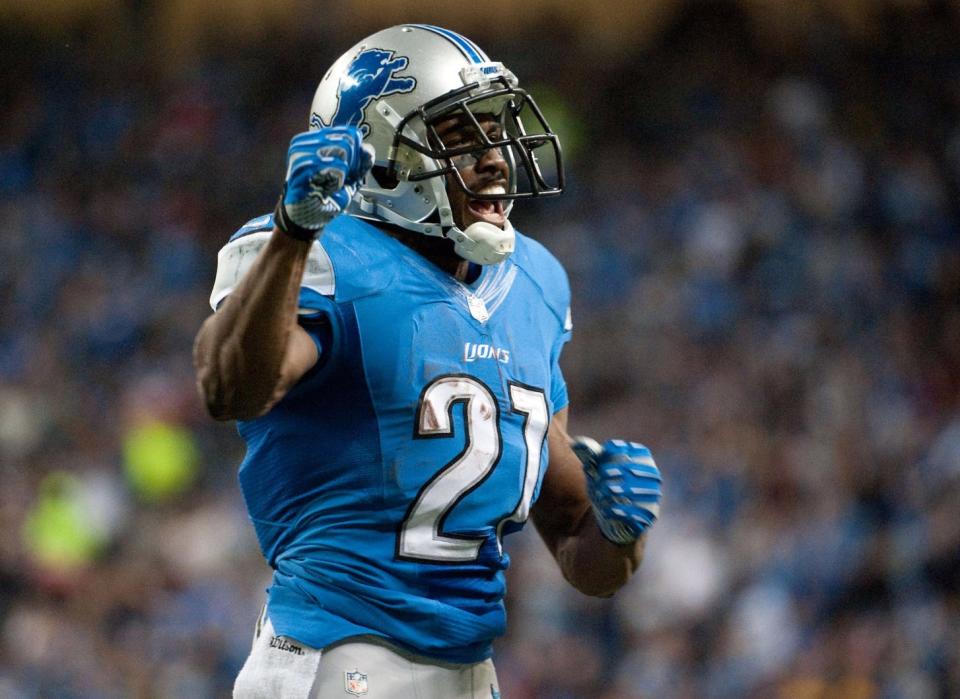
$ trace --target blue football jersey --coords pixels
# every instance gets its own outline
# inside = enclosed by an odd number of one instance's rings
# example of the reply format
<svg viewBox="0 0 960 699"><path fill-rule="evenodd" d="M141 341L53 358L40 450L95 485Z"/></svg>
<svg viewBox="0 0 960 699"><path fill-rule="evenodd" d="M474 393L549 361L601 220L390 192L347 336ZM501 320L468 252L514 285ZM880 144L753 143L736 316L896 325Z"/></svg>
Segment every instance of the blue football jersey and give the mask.
<svg viewBox="0 0 960 699"><path fill-rule="evenodd" d="M538 243L518 233L515 252L506 262L484 268L475 283L463 284L375 226L347 215L330 222L311 250L300 293L301 324L320 346L321 359L267 415L237 424L248 450L238 472L241 489L264 556L275 571L268 595L268 613L277 632L318 648L351 636L375 634L427 657L454 662L477 662L490 656L492 640L505 631L504 572L510 562L501 545L502 536L522 527L539 492L547 461L547 430L550 417L567 404L567 390L557 361L570 333L568 281L560 263ZM269 238L272 219L266 215L242 228L220 252L212 305L216 308L238 282Z"/></svg>

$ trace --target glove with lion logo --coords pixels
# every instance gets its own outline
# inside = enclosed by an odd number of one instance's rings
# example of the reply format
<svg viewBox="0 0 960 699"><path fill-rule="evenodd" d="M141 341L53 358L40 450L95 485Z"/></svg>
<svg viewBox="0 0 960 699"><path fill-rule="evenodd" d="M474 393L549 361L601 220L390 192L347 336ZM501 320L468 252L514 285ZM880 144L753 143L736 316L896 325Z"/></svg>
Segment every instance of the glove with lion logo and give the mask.
<svg viewBox="0 0 960 699"><path fill-rule="evenodd" d="M326 224L346 208L374 162L374 149L368 144L363 144L359 129L352 126L331 126L293 136L288 152L285 184L274 214L275 223L280 230L294 238L305 241L313 241Z"/></svg>

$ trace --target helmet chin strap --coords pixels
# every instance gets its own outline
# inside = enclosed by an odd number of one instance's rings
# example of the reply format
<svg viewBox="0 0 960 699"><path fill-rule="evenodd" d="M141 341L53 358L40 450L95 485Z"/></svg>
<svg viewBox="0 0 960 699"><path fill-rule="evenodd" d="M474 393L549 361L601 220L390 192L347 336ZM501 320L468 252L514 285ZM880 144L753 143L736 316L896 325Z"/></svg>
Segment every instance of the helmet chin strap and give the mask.
<svg viewBox="0 0 960 699"><path fill-rule="evenodd" d="M475 222L464 229L459 228L455 221L444 181L438 176L422 183L436 203L439 222L413 222L380 203L376 195L357 193L351 204L352 212L361 217L385 221L405 229L432 236L445 237L453 241L455 253L467 261L482 265L498 264L508 258L515 250L515 231L509 219L505 220L503 228L485 221ZM503 209L508 216L513 203L511 199Z"/></svg>
<svg viewBox="0 0 960 699"><path fill-rule="evenodd" d="M485 221L477 221L462 229L455 222L447 191L438 177L433 183L435 199L438 203L438 211L444 236L454 242L454 252L467 261L482 265L496 264L505 260L512 254L515 248L515 231L509 219L505 220L503 228Z"/></svg>
<svg viewBox="0 0 960 699"><path fill-rule="evenodd" d="M515 231L510 221L506 220L502 229L496 225L483 221L475 222L463 230L455 226L446 231L446 237L454 241L454 251L461 257L468 261L481 265L496 264L505 260L512 254L515 248Z"/></svg>

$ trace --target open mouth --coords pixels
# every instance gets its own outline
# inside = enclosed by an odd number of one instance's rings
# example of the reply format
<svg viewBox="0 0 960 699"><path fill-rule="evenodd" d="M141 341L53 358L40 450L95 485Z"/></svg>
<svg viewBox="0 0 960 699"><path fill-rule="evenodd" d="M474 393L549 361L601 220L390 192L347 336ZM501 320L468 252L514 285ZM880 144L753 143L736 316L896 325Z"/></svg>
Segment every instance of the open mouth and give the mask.
<svg viewBox="0 0 960 699"><path fill-rule="evenodd" d="M468 210L477 220L487 222L497 226L502 227L506 220L503 200L487 200L469 199L467 206ZM477 191L479 194L488 195L501 195L506 193L505 186L498 184L491 184Z"/></svg>

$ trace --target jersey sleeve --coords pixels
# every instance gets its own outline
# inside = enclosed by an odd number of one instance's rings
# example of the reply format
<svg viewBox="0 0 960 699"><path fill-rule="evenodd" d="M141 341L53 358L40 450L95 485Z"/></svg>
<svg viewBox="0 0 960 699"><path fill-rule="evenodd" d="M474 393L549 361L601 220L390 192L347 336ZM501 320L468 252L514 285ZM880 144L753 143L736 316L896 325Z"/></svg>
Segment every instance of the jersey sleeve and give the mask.
<svg viewBox="0 0 960 699"><path fill-rule="evenodd" d="M332 350L336 344L338 317L333 299L335 288L334 274L331 259L318 240L313 244L308 257L300 289L298 306L299 322L317 346L320 360L317 364L317 369L328 363ZM273 215L269 214L252 220L239 229L219 252L216 276L209 302L215 312L249 271L261 251L269 241L273 231Z"/></svg>
<svg viewBox="0 0 960 699"><path fill-rule="evenodd" d="M219 252L216 276L209 303L215 311L240 282L253 265L260 252L270 240L273 228L273 215L266 215L252 220L236 232ZM331 259L319 241L315 241L310 251L301 285L298 311L303 316L312 316L328 311L329 303L323 299L333 297L335 290L335 278Z"/></svg>
<svg viewBox="0 0 960 699"><path fill-rule="evenodd" d="M517 237L517 247L513 257L514 263L523 270L540 291L549 317L547 324L550 329L551 369L549 396L553 414L568 406L569 401L566 383L559 363L564 345L570 340L572 335L571 306L571 294L568 276L563 266L556 257L539 242L518 232Z"/></svg>

